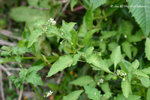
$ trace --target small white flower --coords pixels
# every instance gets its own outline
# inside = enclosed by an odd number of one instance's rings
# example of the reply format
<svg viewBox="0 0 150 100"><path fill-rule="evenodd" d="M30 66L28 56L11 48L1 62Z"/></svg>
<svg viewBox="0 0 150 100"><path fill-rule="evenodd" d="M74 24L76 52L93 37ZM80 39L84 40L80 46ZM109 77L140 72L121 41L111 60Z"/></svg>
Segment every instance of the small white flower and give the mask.
<svg viewBox="0 0 150 100"><path fill-rule="evenodd" d="M124 38L127 38L127 35L124 35Z"/></svg>
<svg viewBox="0 0 150 100"><path fill-rule="evenodd" d="M124 73L124 77L125 76L128 74Z"/></svg>
<svg viewBox="0 0 150 100"><path fill-rule="evenodd" d="M64 35L63 31L62 33L61 31L61 35Z"/></svg>
<svg viewBox="0 0 150 100"><path fill-rule="evenodd" d="M56 21L52 18L51 18L47 21L53 25L56 25Z"/></svg>
<svg viewBox="0 0 150 100"><path fill-rule="evenodd" d="M125 78L123 78L123 81L125 81Z"/></svg>
<svg viewBox="0 0 150 100"><path fill-rule="evenodd" d="M103 83L104 81L105 80L101 78L99 81L99 83Z"/></svg>
<svg viewBox="0 0 150 100"><path fill-rule="evenodd" d="M46 95L46 97L48 97L52 95L54 93L50 90Z"/></svg>

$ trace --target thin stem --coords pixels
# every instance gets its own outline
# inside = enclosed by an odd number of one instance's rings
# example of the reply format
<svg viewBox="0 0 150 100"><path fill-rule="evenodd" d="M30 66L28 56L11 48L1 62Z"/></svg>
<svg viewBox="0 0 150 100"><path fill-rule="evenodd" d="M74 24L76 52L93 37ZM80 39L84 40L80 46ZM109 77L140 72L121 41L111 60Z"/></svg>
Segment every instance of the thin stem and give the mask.
<svg viewBox="0 0 150 100"><path fill-rule="evenodd" d="M37 95L38 97L39 95L40 100L44 100L42 97L33 84L31 84L31 86Z"/></svg>

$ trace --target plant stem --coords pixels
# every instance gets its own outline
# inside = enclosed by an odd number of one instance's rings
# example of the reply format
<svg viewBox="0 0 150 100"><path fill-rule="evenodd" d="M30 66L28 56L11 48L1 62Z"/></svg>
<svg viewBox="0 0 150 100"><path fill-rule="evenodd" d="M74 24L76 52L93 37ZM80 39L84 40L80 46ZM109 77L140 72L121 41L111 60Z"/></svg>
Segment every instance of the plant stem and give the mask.
<svg viewBox="0 0 150 100"><path fill-rule="evenodd" d="M44 100L42 97L33 84L31 84L31 86L36 93L38 97L39 95L40 100Z"/></svg>

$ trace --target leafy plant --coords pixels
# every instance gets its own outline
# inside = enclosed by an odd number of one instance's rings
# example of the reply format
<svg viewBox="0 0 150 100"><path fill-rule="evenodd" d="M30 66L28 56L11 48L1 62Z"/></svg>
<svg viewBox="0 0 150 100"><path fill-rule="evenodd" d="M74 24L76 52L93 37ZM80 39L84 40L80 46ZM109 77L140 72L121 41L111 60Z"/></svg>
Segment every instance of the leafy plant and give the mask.
<svg viewBox="0 0 150 100"><path fill-rule="evenodd" d="M43 86L49 78L61 80L61 82L54 82L50 81L47 86L54 91L54 96L55 100L85 100L89 99L94 100L149 100L150 88L150 81L149 77L150 73L150 39L149 35L150 31L150 8L150 2L147 0L137 0L139 1L131 0L123 1L115 0L111 1L107 0L85 0L81 1L77 0L71 0L70 8L73 12L75 5L82 5L86 10L86 12L82 19L82 22L68 22L63 19L62 24L58 23L52 18L48 19L51 16L56 17L51 11L40 11L36 9L21 6L11 10L10 15L15 21L24 22L26 23L22 36L22 40L19 41L17 47L11 47L3 46L1 54L0 64L11 62L17 62L21 69L18 76L9 76L9 78L17 87L24 88L23 83L30 83L35 91L37 92L34 85ZM44 1L36 0L28 0L28 4L35 7L44 7L42 3L48 4L48 0ZM113 5L127 5L129 9L116 7ZM29 68L23 67L24 62L32 63ZM43 100L42 94L37 93L40 97L41 100ZM45 69L50 71L42 72ZM46 6L51 10L50 6ZM141 6L141 8L135 8Z"/></svg>

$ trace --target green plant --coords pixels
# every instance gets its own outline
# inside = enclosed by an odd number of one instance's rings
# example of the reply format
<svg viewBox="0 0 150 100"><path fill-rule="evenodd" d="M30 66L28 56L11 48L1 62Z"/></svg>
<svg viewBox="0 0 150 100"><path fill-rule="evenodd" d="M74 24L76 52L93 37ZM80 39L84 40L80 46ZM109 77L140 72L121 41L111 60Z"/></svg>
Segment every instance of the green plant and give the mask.
<svg viewBox="0 0 150 100"><path fill-rule="evenodd" d="M74 26L80 23L72 22L67 23L63 19L62 25L58 25L53 18L48 19L49 16L45 15L43 11L40 13L28 9L32 8L22 7L12 9L10 15L14 20L26 22L25 28L21 39L16 47L10 47L4 46L0 49L2 49L0 63L1 64L13 61L17 62L21 68L19 75L19 77L13 76L9 76L9 79L18 87L23 88L23 82L30 83L39 96L43 100L43 98L38 92L34 86L35 85L43 86L44 83L41 77L52 78L61 71L64 72L62 82L58 85L54 82L50 82L48 85L52 91L58 91L61 93L54 92L55 100L75 100L79 99L82 100L87 100L87 98L94 100L150 100L150 81L149 77L150 71L150 40L149 36L150 28L150 18L149 20L150 12L150 2L147 0L141 0L137 1L133 0L122 1L116 0L111 1L103 0L83 0L83 2L78 0L72 0L70 5L72 10L76 4L80 4L85 7L87 11L84 16L81 24L77 30ZM140 8L129 7L129 10L135 19L132 18L127 8L114 8L109 6L113 5L121 5L128 4L128 6L137 5L145 6ZM26 68L21 64L27 61L31 63L31 60L35 62L28 68ZM48 72L40 76L39 71L43 69L50 69ZM32 0L28 0L29 4L34 6L38 6L35 1L33 4ZM24 11L26 16L17 14L19 12L23 12ZM29 15L33 12L33 16ZM35 15L37 18L33 20ZM77 73L74 77L74 72ZM25 55L28 54L29 56Z"/></svg>

